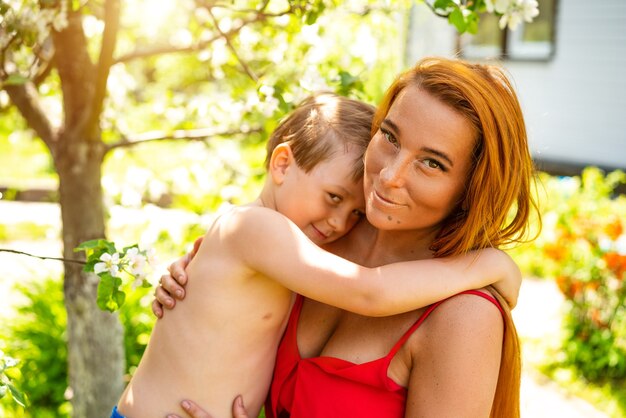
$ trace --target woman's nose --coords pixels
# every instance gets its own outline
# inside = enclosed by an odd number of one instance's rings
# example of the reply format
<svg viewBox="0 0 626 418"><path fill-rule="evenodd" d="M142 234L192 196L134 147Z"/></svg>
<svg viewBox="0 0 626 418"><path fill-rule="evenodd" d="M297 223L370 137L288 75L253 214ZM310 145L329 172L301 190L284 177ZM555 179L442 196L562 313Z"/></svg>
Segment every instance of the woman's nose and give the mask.
<svg viewBox="0 0 626 418"><path fill-rule="evenodd" d="M404 183L406 174L406 170L409 164L405 161L401 159L397 158L387 162L387 163L383 168L380 173L380 179L382 183L386 186L391 187L401 187Z"/></svg>

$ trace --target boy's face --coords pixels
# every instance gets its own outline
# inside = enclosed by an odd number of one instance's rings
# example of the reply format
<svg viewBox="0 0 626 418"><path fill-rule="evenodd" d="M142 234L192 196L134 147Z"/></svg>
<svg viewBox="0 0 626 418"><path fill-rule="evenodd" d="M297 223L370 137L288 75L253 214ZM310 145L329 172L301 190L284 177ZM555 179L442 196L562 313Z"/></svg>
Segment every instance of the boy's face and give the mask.
<svg viewBox="0 0 626 418"><path fill-rule="evenodd" d="M286 170L283 181L276 193L276 209L291 220L317 245L327 244L336 240L345 235L364 215L365 206L362 181L355 182L350 178L354 162L359 156L358 151L341 149L329 159L321 162L308 173L303 170L293 161Z"/></svg>

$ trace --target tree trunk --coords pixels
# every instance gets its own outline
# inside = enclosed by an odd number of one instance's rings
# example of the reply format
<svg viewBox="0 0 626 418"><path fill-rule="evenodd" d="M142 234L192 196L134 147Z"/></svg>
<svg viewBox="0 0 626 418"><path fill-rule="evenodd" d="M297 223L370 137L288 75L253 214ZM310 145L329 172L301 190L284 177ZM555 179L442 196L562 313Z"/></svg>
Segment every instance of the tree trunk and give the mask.
<svg viewBox="0 0 626 418"><path fill-rule="evenodd" d="M64 288L65 302L68 318L68 347L69 381L72 394L73 416L79 418L89 418L109 416L124 387L123 377L125 360L124 355L122 326L117 315L102 311L97 307L96 298L98 278L94 274L82 272L81 267L66 262ZM62 141L61 144L73 144L71 149L59 149L55 159L59 180L60 201L63 227L64 258L76 258L78 254L72 250L82 241L105 237L104 214L101 183L102 143L94 141Z"/></svg>

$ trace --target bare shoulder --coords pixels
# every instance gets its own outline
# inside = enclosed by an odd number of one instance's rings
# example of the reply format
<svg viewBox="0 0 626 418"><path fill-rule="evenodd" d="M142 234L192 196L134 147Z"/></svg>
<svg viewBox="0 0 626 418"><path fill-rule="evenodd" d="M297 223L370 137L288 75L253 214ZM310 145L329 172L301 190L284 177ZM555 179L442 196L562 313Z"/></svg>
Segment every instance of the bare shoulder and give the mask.
<svg viewBox="0 0 626 418"><path fill-rule="evenodd" d="M429 339L432 343L448 343L452 340L461 340L465 341L488 338L500 342L503 334L504 323L500 309L489 300L477 295L464 293L451 297L437 307L431 314L424 324L433 338ZM484 295L491 296L489 292L483 290Z"/></svg>
<svg viewBox="0 0 626 418"><path fill-rule="evenodd" d="M246 239L256 234L262 234L269 230L289 223L286 217L274 210L268 208L256 206L238 206L230 209L217 217L214 224L207 233L211 234L217 232L222 240L229 238Z"/></svg>

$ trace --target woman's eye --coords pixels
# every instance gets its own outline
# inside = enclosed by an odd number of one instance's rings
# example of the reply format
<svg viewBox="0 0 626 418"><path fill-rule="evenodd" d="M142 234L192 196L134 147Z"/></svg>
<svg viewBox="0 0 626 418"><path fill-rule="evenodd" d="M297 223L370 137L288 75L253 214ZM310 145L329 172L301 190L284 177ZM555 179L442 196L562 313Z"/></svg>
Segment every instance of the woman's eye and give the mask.
<svg viewBox="0 0 626 418"><path fill-rule="evenodd" d="M398 146L398 142L391 132L388 131L384 129L381 129L381 132L384 137L388 142L397 147Z"/></svg>
<svg viewBox="0 0 626 418"><path fill-rule="evenodd" d="M441 171L446 171L444 166L436 160L432 159L427 159L423 161L429 168L438 169L443 170Z"/></svg>

